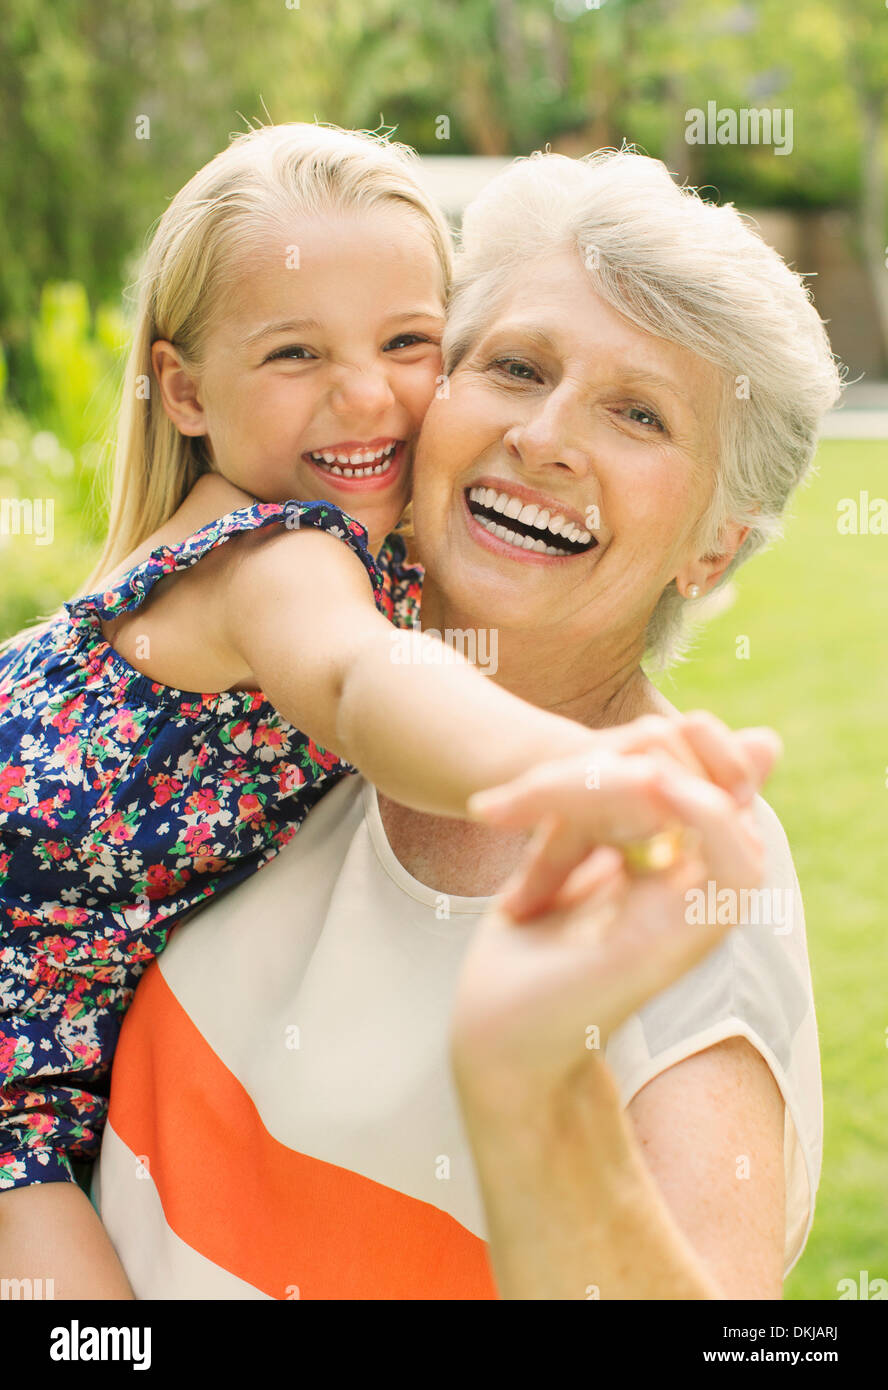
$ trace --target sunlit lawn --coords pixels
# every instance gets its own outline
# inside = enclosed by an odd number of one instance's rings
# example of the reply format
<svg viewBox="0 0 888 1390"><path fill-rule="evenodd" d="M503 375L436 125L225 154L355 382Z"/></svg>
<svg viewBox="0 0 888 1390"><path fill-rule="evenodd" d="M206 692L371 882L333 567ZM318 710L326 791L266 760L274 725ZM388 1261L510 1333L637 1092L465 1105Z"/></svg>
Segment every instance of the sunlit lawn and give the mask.
<svg viewBox="0 0 888 1390"><path fill-rule="evenodd" d="M829 440L820 445L817 477L795 498L784 538L738 573L736 602L706 626L689 663L658 683L679 708L708 707L733 726L766 723L780 730L786 754L765 792L787 831L802 889L821 1044L825 1111L824 1166L813 1229L803 1256L786 1284L787 1298L836 1298L836 1281L868 1269L870 1278L888 1277L888 924L888 561L888 535L840 535L837 530L838 500L867 492L871 498L888 498L888 442ZM749 637L749 659L737 659L736 637Z"/></svg>

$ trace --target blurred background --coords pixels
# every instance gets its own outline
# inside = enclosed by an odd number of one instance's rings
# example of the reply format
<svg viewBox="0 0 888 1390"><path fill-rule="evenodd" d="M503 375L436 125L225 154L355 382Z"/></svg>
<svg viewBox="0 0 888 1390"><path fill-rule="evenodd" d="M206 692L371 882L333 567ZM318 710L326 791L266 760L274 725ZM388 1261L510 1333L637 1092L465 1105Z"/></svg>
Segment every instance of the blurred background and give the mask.
<svg viewBox="0 0 888 1390"><path fill-rule="evenodd" d="M887 1276L885 1186L888 1115L884 937L888 663L885 654L888 536L881 529L888 488L888 139L888 9L882 0L744 0L411 0L192 0L52 0L9 0L0 35L0 638L73 595L93 564L104 529L108 463L130 308L127 292L150 228L180 186L249 122L318 121L364 129L388 128L424 155L425 176L456 224L466 202L508 158L545 146L572 156L630 141L716 200L734 202L808 281L850 382L843 405L826 421L814 476L791 510L784 540L741 572L700 634L692 658L658 683L681 709L705 705L733 724L771 723L784 737L787 754L766 793L785 825L802 884L822 1045L826 1110L824 1173L813 1234L785 1292L789 1298L836 1298L839 1279ZM779 112L781 138L759 144L718 139L719 112ZM54 502L51 539L27 522L33 499ZM705 140L688 141L695 109L710 121Z"/></svg>

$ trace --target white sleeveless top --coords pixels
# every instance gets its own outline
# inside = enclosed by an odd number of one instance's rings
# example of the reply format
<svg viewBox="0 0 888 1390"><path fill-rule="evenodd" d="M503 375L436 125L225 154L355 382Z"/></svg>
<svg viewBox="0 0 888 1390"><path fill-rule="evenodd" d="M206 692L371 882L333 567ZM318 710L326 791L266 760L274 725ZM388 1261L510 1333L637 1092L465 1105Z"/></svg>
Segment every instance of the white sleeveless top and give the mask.
<svg viewBox="0 0 888 1390"><path fill-rule="evenodd" d="M181 924L143 978L123 1027L114 1066L108 1125L93 1182L93 1198L138 1298L472 1299L497 1297L487 1262L483 1206L448 1064L449 1019L462 956L488 899L442 895L414 879L396 859L385 835L373 787L353 775L334 787L310 813L298 835L266 867ZM785 1100L785 1272L797 1261L810 1229L822 1157L822 1100L818 1043L799 887L784 832L773 810L759 797L755 810L768 855L762 882L778 905L770 919L736 927L707 959L625 1021L607 1042L605 1055L625 1105L656 1074L730 1036L744 1036L765 1057Z"/></svg>

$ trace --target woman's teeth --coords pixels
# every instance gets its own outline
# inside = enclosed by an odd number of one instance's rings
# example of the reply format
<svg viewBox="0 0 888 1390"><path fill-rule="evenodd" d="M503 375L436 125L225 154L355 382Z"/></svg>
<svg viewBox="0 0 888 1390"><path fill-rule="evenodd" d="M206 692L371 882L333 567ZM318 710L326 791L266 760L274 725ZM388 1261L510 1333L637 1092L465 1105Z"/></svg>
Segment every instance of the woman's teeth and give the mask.
<svg viewBox="0 0 888 1390"><path fill-rule="evenodd" d="M490 488L476 487L468 490L469 509L474 517L487 531L517 548L557 556L577 555L599 544L591 533L557 513L553 515L549 510Z"/></svg>
<svg viewBox="0 0 888 1390"><path fill-rule="evenodd" d="M398 446L399 440L381 449L374 451L356 451L351 454L339 454L331 452L310 453L309 458L323 470L339 476L360 478L383 474L389 470L394 453Z"/></svg>

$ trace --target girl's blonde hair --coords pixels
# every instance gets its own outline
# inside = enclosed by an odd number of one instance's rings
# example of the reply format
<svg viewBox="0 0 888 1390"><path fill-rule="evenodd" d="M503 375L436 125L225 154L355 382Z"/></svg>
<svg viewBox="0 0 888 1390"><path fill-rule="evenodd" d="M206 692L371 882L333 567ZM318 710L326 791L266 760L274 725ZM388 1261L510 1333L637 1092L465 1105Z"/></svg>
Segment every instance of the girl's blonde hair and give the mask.
<svg viewBox="0 0 888 1390"><path fill-rule="evenodd" d="M253 250L270 225L285 229L292 217L371 208L399 202L426 226L440 262L444 298L449 291L452 263L451 233L444 216L415 176L420 159L415 151L380 134L307 123L287 123L256 128L234 135L229 146L198 171L171 201L152 235L137 281L138 298L134 334L123 381L106 542L92 572L76 595L81 597L175 513L200 475L213 468L203 438L183 436L165 413L151 363L151 345L161 339L174 342L187 368L199 373L209 326L217 312L232 265L243 252ZM43 621L0 643L0 649L46 626Z"/></svg>

